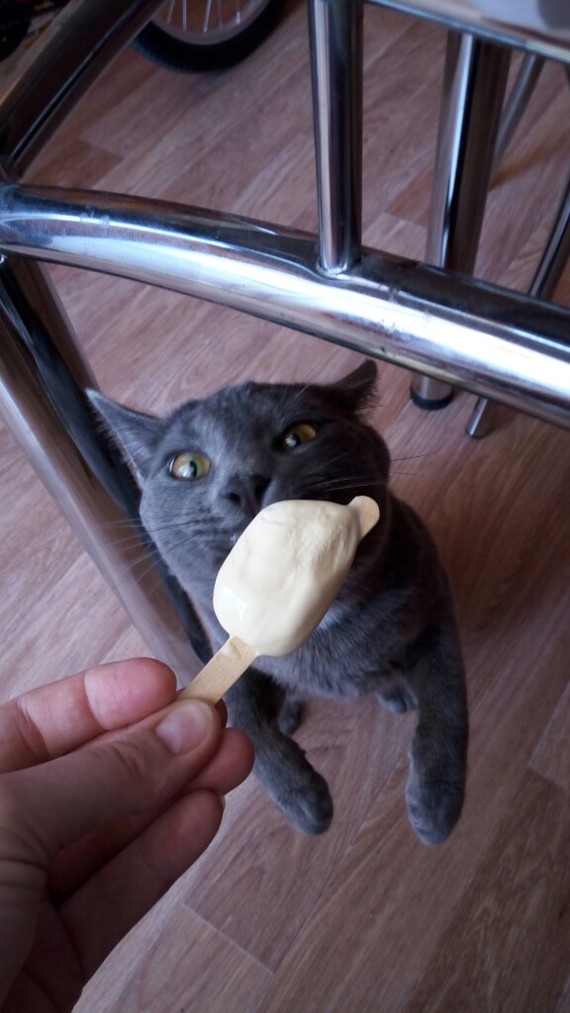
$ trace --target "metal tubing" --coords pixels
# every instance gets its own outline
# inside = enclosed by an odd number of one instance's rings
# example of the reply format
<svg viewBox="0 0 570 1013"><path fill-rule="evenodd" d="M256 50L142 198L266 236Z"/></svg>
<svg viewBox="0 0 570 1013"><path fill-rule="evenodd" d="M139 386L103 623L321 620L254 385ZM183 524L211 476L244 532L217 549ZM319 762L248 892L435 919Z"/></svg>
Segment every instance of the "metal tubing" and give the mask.
<svg viewBox="0 0 570 1013"><path fill-rule="evenodd" d="M482 439L491 433L494 427L493 413L495 406L494 402L486 398L478 398L470 420L466 428L466 434L475 439Z"/></svg>
<svg viewBox="0 0 570 1013"><path fill-rule="evenodd" d="M362 0L310 0L309 11L318 201L320 249L320 268L327 273L337 273L351 267L358 259L361 242L362 186L362 139L363 7Z"/></svg>
<svg viewBox="0 0 570 1013"><path fill-rule="evenodd" d="M529 296L542 299L550 299L553 293L570 256L570 177L555 217L554 225L529 290ZM492 411L492 402L482 398L477 403L472 416L466 428L467 434L474 438L482 438L491 431L492 423L490 416Z"/></svg>
<svg viewBox="0 0 570 1013"><path fill-rule="evenodd" d="M426 253L426 261L451 270L471 274L474 270L491 172L493 154L508 72L510 52L502 47L476 39L472 36L449 33L437 146ZM448 403L452 395L452 388L420 377L412 381L412 399L423 407L440 407Z"/></svg>
<svg viewBox="0 0 570 1013"><path fill-rule="evenodd" d="M570 177L554 219L554 225L529 290L529 295L544 299L549 299L553 293L570 256Z"/></svg>
<svg viewBox="0 0 570 1013"><path fill-rule="evenodd" d="M453 396L453 386L448 383L439 380L427 375L418 374L413 377L410 388L410 395L412 400L415 405L426 411L435 411L446 407L451 403Z"/></svg>
<svg viewBox="0 0 570 1013"><path fill-rule="evenodd" d="M532 0L520 0L516 3L505 0L500 3L487 0L371 0L383 6L389 7L448 26L456 30L476 33L481 38L504 45L518 47L554 60L570 63L570 7L565 0L553 0L549 2Z"/></svg>
<svg viewBox="0 0 570 1013"><path fill-rule="evenodd" d="M15 174L22 174L80 98L121 50L136 36L160 5L162 0L79 0L76 6L62 12L35 46L36 57L20 77L15 80L0 97L0 155L5 166Z"/></svg>
<svg viewBox="0 0 570 1013"><path fill-rule="evenodd" d="M526 54L522 62L502 113L495 148L493 160L492 175L496 174L520 120L535 88L544 65L544 60L534 54Z"/></svg>
<svg viewBox="0 0 570 1013"><path fill-rule="evenodd" d="M510 53L503 48L478 40L471 36L449 33L434 179L434 189L430 212L426 257L429 262L453 271L472 273L475 265L489 182L493 155L509 67Z"/></svg>
<svg viewBox="0 0 570 1013"><path fill-rule="evenodd" d="M65 316L54 297L50 283L40 264L16 260L13 264L4 263L0 269L0 413L82 543L123 604L152 651L174 668L183 683L200 667L188 641L189 607L178 592L177 604L184 619L184 625L164 587L163 575L148 554L149 544L136 521L139 494L129 473L117 454L98 433L83 393L85 386L94 386L94 378L69 339ZM205 652L198 636L197 647Z"/></svg>
<svg viewBox="0 0 570 1013"><path fill-rule="evenodd" d="M273 226L139 198L14 186L0 190L0 250L120 275L220 303L321 337L472 390L561 425L570 426L570 311L531 300L527 297L423 265L364 250L361 262L349 273L327 278L315 267L316 236L288 229L276 230Z"/></svg>

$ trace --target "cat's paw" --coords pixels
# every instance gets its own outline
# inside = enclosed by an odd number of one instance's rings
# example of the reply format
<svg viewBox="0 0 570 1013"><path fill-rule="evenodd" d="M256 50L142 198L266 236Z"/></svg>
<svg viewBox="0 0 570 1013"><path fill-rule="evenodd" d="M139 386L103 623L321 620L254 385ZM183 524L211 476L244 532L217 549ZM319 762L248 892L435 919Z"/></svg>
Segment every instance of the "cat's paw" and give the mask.
<svg viewBox="0 0 570 1013"><path fill-rule="evenodd" d="M281 804L282 811L288 820L295 828L308 835L317 835L326 831L332 822L333 814L333 803L327 783L323 777L313 770L311 777L298 793L291 797Z"/></svg>
<svg viewBox="0 0 570 1013"><path fill-rule="evenodd" d="M287 698L281 711L278 718L278 726L281 732L286 735L290 735L294 733L302 722L305 712L305 703L301 700L294 698Z"/></svg>
<svg viewBox="0 0 570 1013"><path fill-rule="evenodd" d="M428 845L436 845L442 843L449 837L461 814L464 797L464 785L462 781L457 781L419 777L416 771L412 768L406 787L406 799L410 824L421 841Z"/></svg>
<svg viewBox="0 0 570 1013"><path fill-rule="evenodd" d="M270 784L264 779L266 789L291 825L303 833L310 835L317 835L326 831L330 826L333 815L333 803L326 780L308 764L303 769L291 770L285 775L281 772L278 783Z"/></svg>

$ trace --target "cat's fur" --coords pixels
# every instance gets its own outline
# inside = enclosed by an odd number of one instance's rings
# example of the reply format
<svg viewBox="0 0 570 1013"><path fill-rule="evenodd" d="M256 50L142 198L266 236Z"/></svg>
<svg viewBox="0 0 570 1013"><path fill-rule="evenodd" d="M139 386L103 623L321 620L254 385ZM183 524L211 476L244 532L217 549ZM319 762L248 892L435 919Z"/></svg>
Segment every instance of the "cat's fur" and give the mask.
<svg viewBox="0 0 570 1013"><path fill-rule="evenodd" d="M302 700L317 695L346 699L373 693L394 712L418 708L406 793L410 824L425 843L439 843L449 835L461 812L464 794L468 729L465 679L449 584L431 538L416 513L388 490L389 453L383 440L363 419L377 377L375 363L368 362L335 385L242 384L181 406L165 420L133 412L93 392L92 401L128 458L142 490L141 518L161 554L194 603L216 650L226 638L212 610L213 584L220 565L255 512L274 501L290 499L327 499L346 504L354 495L367 494L380 504L381 520L360 545L349 578L318 629L302 647L284 658L262 658L239 681L226 697L232 723L246 731L255 746L257 776L291 823L305 833L320 833L329 827L333 809L328 786L290 736L300 716ZM208 474L191 482L172 478L168 465L176 455L189 450L206 454L212 464ZM317 436L291 450L279 441L292 425L308 422L315 427Z"/></svg>

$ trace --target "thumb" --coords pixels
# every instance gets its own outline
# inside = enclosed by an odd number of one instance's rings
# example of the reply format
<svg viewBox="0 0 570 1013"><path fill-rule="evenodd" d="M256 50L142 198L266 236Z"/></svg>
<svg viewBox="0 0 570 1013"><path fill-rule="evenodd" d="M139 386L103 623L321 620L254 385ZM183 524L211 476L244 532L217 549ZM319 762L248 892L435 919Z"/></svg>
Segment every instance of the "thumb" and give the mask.
<svg viewBox="0 0 570 1013"><path fill-rule="evenodd" d="M166 805L205 765L215 752L222 733L220 719L214 708L199 700L183 701L135 726L107 735L83 748L35 767L3 775L0 779L0 858L3 839L8 841L12 859L20 858L45 867L58 851L96 829L147 809Z"/></svg>

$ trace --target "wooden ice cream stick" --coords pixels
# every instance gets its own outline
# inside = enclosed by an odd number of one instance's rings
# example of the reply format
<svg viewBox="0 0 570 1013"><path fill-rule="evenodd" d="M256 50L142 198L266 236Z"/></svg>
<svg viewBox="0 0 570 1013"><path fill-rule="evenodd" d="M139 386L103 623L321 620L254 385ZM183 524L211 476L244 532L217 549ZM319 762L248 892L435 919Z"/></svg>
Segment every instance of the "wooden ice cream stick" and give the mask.
<svg viewBox="0 0 570 1013"><path fill-rule="evenodd" d="M379 520L380 512L374 500L360 495L347 506L321 501L280 501L262 510L242 534L219 571L214 591L214 612L229 638L183 692L181 698L201 697L216 704L259 655L279 656L291 653L310 637L330 607L348 574L359 542Z"/></svg>
<svg viewBox="0 0 570 1013"><path fill-rule="evenodd" d="M222 699L231 687L253 662L258 655L258 650L238 637L230 637L179 696L179 699L200 698L215 703Z"/></svg>

